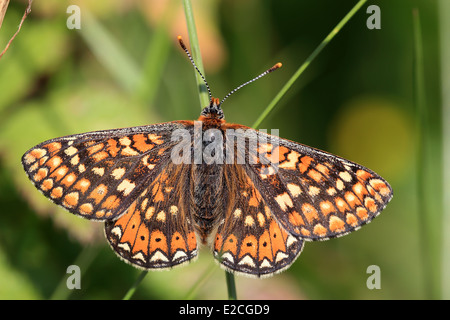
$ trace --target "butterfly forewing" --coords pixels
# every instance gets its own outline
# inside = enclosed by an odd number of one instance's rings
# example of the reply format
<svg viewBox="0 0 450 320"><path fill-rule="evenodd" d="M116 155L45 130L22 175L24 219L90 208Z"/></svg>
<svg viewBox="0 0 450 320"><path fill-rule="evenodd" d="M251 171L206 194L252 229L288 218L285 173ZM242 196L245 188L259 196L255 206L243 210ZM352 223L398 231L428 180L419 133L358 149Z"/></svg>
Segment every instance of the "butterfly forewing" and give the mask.
<svg viewBox="0 0 450 320"><path fill-rule="evenodd" d="M166 152L174 145L170 138L172 131L182 126L176 122L155 125L121 129L101 131L68 136L43 142L26 152L22 158L22 163L29 178L40 191L52 201L73 213L88 219L99 220L108 220L115 219L127 209L159 173L170 159L170 152Z"/></svg>
<svg viewBox="0 0 450 320"><path fill-rule="evenodd" d="M360 165L322 151L284 139L278 139L277 145L259 146L263 150L271 150L264 155L271 160L276 159L271 168L267 169L270 165L259 164L246 166L252 177L269 206L276 220L291 234L306 240L322 240L343 235L356 229L369 222L383 210L392 197L392 189L386 181L374 172Z"/></svg>

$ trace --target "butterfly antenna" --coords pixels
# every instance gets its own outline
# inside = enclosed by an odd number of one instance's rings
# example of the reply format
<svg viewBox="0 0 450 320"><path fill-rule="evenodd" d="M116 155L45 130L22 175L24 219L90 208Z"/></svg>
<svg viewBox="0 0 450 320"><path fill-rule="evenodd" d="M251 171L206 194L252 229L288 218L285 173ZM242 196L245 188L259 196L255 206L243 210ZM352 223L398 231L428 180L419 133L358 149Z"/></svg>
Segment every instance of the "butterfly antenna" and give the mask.
<svg viewBox="0 0 450 320"><path fill-rule="evenodd" d="M206 86L207 90L208 91L210 100L211 100L212 96L212 94L209 86L205 78L199 69L196 65L189 51L185 45L183 41L181 36L178 36L177 38L180 45L183 50L184 50L192 64L198 73L200 75Z"/></svg>
<svg viewBox="0 0 450 320"><path fill-rule="evenodd" d="M242 84L231 91L224 97L220 103L221 106L225 100L231 95L243 87L249 84L274 71L282 66L282 63L277 63L272 67L267 70L256 77Z"/></svg>

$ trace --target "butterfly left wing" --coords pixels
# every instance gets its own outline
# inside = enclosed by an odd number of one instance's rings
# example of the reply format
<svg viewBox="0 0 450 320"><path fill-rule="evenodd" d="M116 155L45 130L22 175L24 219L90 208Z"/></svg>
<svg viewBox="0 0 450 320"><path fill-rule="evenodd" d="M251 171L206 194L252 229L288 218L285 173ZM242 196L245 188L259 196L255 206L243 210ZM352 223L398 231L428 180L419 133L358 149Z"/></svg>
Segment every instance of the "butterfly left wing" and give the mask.
<svg viewBox="0 0 450 320"><path fill-rule="evenodd" d="M183 264L197 257L197 243L191 217L188 196L185 191L189 187L190 165L176 165L169 163L130 206L124 215L114 221L106 221L105 226L105 234L111 246L120 258L140 268L147 269L166 269Z"/></svg>
<svg viewBox="0 0 450 320"><path fill-rule="evenodd" d="M22 158L23 167L29 178L37 188L49 199L74 214L88 219L101 221L116 219L130 206L146 187L148 183L158 175L170 155L170 149L175 144L171 139L171 134L175 129L185 127L179 121L160 124L130 128L99 131L74 135L58 138L43 142L27 151Z"/></svg>

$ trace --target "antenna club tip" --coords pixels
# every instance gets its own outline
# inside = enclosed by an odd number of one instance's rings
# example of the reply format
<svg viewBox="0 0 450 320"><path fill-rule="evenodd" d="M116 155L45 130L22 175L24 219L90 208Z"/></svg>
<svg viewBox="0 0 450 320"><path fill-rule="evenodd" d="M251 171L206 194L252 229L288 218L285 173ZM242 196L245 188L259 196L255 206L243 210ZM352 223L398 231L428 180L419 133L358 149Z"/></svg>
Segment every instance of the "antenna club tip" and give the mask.
<svg viewBox="0 0 450 320"><path fill-rule="evenodd" d="M280 62L277 63L277 65L276 63L274 67L277 68L281 68L282 67L282 63Z"/></svg>

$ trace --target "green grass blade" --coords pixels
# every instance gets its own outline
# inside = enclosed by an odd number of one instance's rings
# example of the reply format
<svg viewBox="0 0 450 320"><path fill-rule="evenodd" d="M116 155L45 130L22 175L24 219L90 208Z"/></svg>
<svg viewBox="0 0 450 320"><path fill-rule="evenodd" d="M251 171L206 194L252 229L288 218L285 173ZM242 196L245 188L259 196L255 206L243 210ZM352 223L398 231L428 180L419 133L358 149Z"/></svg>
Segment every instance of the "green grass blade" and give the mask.
<svg viewBox="0 0 450 320"><path fill-rule="evenodd" d="M192 56L197 66L204 76L205 75L204 71L198 39L195 24L194 16L193 11L190 0L183 0L183 3L185 14L191 49ZM199 91L200 107L203 108L209 104L209 96L207 91L206 86L201 77L195 71ZM226 281L230 300L233 295L236 300L236 291L234 277L233 275L226 272Z"/></svg>
<svg viewBox="0 0 450 320"><path fill-rule="evenodd" d="M185 297L185 300L190 300L194 299L195 296L200 287L212 276L213 272L217 269L217 266L213 261L210 266L201 276L193 285L188 292Z"/></svg>
<svg viewBox="0 0 450 320"><path fill-rule="evenodd" d="M95 258L98 254L99 250L99 246L93 246L89 245L84 248L76 259L73 264L79 267L81 273L80 277L83 278L83 276L87 271ZM61 280L49 300L64 300L68 299L73 291L67 288L67 281L68 275L65 275Z"/></svg>
<svg viewBox="0 0 450 320"><path fill-rule="evenodd" d="M141 78L141 74L139 69L135 63L131 58L114 38L86 9L83 13L83 28L79 29L81 35L94 54L115 79L126 91L133 93Z"/></svg>
<svg viewBox="0 0 450 320"><path fill-rule="evenodd" d="M130 300L130 299L134 294L136 290L142 281L148 273L148 271L147 270L143 270L138 277L136 281L133 285L124 296L123 300Z"/></svg>
<svg viewBox="0 0 450 320"><path fill-rule="evenodd" d="M417 197L419 221L419 228L418 232L420 239L423 275L424 291L425 298L429 299L436 298L436 294L437 290L435 282L433 246L433 240L430 233L433 219L427 203L427 179L428 169L430 165L427 158L428 142L429 131L428 122L429 117L426 102L424 76L423 51L422 34L419 11L414 8L413 13L414 58L414 94L416 114L416 121L418 134L418 138L416 154L417 164L417 171L416 175L417 181Z"/></svg>
<svg viewBox="0 0 450 320"><path fill-rule="evenodd" d="M231 273L226 271L225 273L227 286L228 290L228 299L231 300L237 300L237 297L236 288L234 275Z"/></svg>
<svg viewBox="0 0 450 320"><path fill-rule="evenodd" d="M198 68L204 76L205 76L198 39L196 29L193 11L190 0L183 0L183 4L189 37L190 48L192 56ZM209 97L207 89L205 84L203 80L195 70L195 74L199 92L200 108L202 109L208 105L209 105Z"/></svg>
<svg viewBox="0 0 450 320"><path fill-rule="evenodd" d="M316 57L339 32L345 25L355 14L364 4L368 0L360 0L335 27L320 44L311 54L306 60L298 69L269 104L252 126L255 129L259 127L266 117L270 114L281 99Z"/></svg>
<svg viewBox="0 0 450 320"><path fill-rule="evenodd" d="M448 301L450 298L450 219L450 186L450 99L450 39L448 35L448 30L450 30L450 2L447 0L439 0L440 37L441 51L441 70L442 84L441 89L442 93L443 131L443 175L443 194L448 196L443 196L443 219L442 226L443 242L441 252L441 298Z"/></svg>

